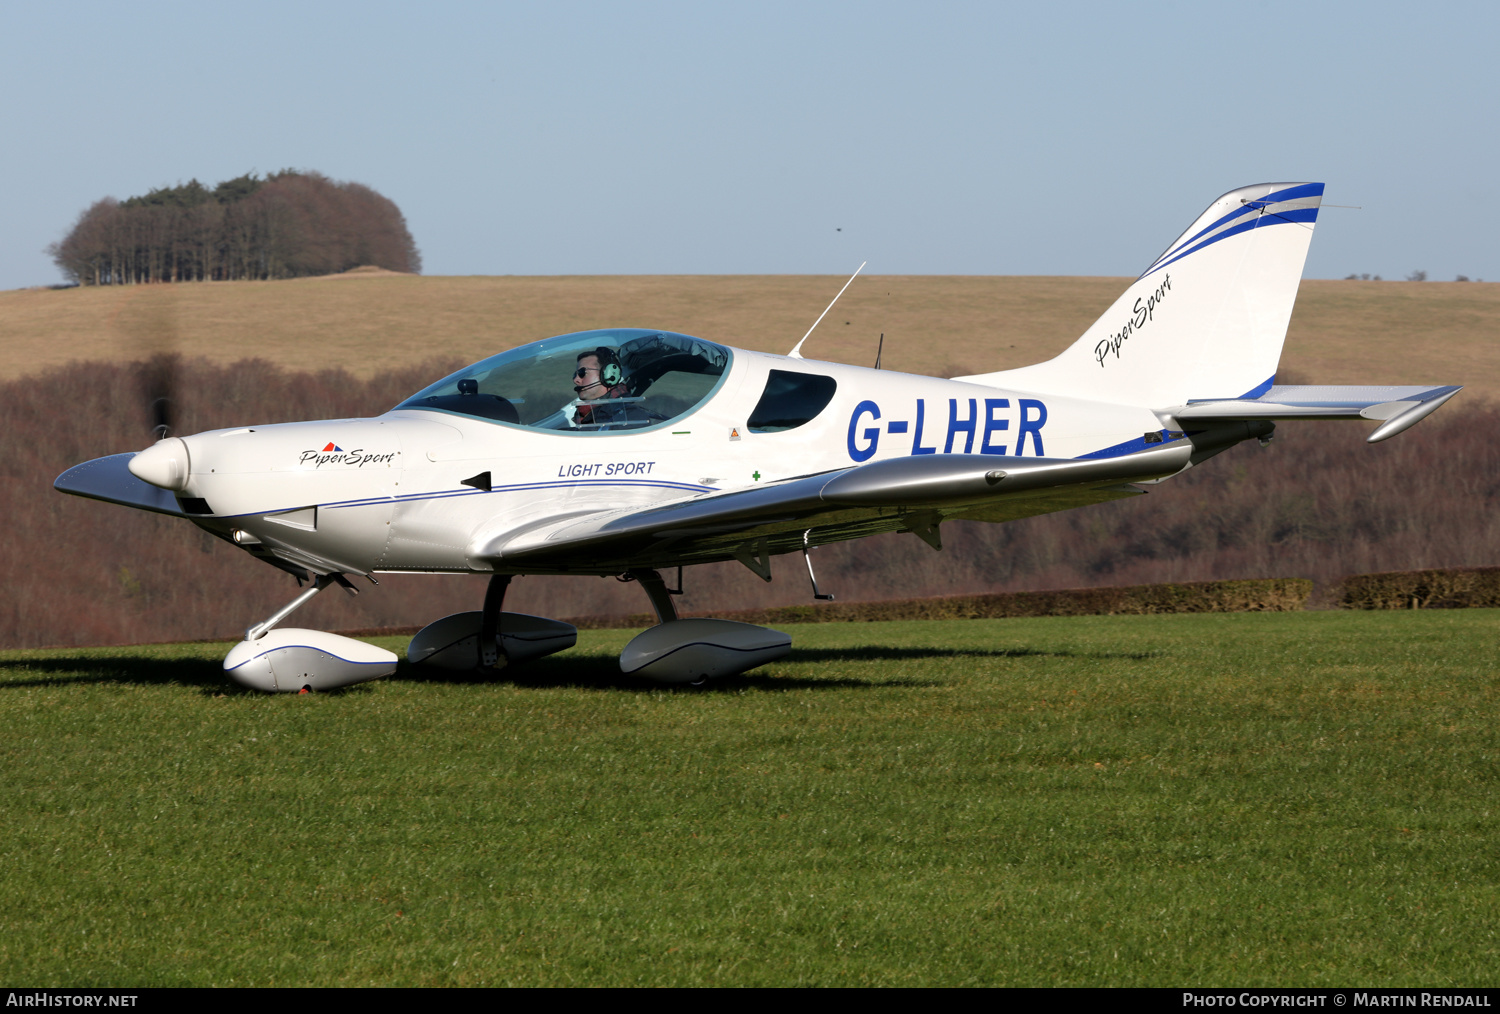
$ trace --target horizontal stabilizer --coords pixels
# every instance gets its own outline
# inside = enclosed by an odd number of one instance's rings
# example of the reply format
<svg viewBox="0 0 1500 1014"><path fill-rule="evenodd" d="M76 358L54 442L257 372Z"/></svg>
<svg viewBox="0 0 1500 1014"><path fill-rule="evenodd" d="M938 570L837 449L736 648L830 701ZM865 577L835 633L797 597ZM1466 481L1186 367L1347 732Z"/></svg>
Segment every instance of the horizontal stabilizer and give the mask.
<svg viewBox="0 0 1500 1014"><path fill-rule="evenodd" d="M1257 398L1193 401L1171 413L1179 423L1242 420L1349 419L1379 420L1383 423L1366 438L1371 443L1382 441L1403 431L1430 414L1461 390L1460 386L1430 386L1426 385L1380 386L1283 385L1271 387Z"/></svg>

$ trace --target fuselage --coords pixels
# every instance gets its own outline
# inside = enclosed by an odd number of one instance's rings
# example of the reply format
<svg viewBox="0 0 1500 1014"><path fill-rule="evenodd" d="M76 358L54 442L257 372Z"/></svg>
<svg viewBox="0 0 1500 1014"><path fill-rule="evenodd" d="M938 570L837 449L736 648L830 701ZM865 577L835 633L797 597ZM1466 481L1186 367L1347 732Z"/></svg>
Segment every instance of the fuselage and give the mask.
<svg viewBox="0 0 1500 1014"><path fill-rule="evenodd" d="M401 406L378 417L252 426L204 432L183 438L189 464L180 499L199 505L194 521L240 543L314 569L345 572L489 572L493 565L474 560L474 547L568 515L631 509L917 454L983 454L1068 458L1111 456L1141 449L1162 429L1157 416L1147 408L1075 399L716 346L729 360L702 400L676 416L627 429L542 428L440 408ZM786 384L787 379L832 394L812 416L752 426L775 383ZM447 396L426 399L436 405L465 403ZM589 572L586 560L574 572Z"/></svg>

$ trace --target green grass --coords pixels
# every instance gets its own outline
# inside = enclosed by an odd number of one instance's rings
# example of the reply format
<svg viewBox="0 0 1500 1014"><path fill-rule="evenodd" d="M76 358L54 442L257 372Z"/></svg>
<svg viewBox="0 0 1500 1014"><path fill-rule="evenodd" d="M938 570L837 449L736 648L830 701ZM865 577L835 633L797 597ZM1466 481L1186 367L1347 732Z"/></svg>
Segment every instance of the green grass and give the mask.
<svg viewBox="0 0 1500 1014"><path fill-rule="evenodd" d="M583 633L579 648L492 682L426 681L407 673L345 692L296 697L235 692L218 671L223 645L17 652L0 654L0 722L5 780L0 797L0 980L31 985L366 984L916 984L1471 985L1491 982L1500 963L1500 683L1494 609L1441 612L1129 617L801 626L789 659L706 691L656 689L620 678L613 660L628 632Z"/></svg>

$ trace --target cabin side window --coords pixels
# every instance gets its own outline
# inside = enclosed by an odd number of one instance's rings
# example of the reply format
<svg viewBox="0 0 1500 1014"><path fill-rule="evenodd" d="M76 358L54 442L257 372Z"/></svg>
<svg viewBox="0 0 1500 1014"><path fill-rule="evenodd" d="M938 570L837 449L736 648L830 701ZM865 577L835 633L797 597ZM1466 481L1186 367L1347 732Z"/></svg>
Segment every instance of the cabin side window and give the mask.
<svg viewBox="0 0 1500 1014"><path fill-rule="evenodd" d="M748 421L748 430L759 433L779 432L797 428L811 421L827 407L836 392L837 384L833 377L772 369L763 392Z"/></svg>

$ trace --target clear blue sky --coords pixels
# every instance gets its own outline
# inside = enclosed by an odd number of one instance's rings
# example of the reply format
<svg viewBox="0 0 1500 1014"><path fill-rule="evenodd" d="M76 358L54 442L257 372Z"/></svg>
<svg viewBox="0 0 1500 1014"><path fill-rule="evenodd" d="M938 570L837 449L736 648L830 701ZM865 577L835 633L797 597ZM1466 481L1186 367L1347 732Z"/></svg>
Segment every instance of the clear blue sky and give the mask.
<svg viewBox="0 0 1500 1014"><path fill-rule="evenodd" d="M196 178L211 184L253 169L307 168L372 185L402 207L431 274L847 273L867 258L873 273L1135 275L1221 191L1259 181L1327 181L1327 202L1364 208L1324 212L1307 268L1310 278L1361 272L1500 279L1496 41L1500 36L1500 5L1493 3L1055 3L1049 4L365 3L0 4L0 289L58 281L44 250L90 202Z"/></svg>

